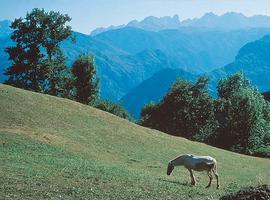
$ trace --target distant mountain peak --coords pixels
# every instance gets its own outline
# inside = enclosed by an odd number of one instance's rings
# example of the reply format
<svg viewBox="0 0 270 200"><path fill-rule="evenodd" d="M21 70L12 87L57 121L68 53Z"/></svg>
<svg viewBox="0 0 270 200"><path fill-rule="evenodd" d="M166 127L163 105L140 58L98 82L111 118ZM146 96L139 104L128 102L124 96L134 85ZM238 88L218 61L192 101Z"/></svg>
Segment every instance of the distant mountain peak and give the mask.
<svg viewBox="0 0 270 200"><path fill-rule="evenodd" d="M142 29L150 31L158 31L166 29L174 29L179 27L180 26L180 22L178 14L173 16L167 16L161 17L149 16L140 21L134 20L130 22L125 26L129 27L133 27Z"/></svg>
<svg viewBox="0 0 270 200"><path fill-rule="evenodd" d="M180 23L179 17L176 13L175 15L171 16L173 17L169 16L157 17L153 16L149 16L145 18L141 21L140 22L140 23L149 22L155 21L164 22L169 22Z"/></svg>
<svg viewBox="0 0 270 200"><path fill-rule="evenodd" d="M218 17L218 15L216 15L216 14L212 12L207 12L209 13L205 13L202 17L202 18L209 17Z"/></svg>
<svg viewBox="0 0 270 200"><path fill-rule="evenodd" d="M10 26L12 22L9 20L3 20L1 22L0 20L0 25L1 29L3 27L9 27Z"/></svg>
<svg viewBox="0 0 270 200"><path fill-rule="evenodd" d="M172 18L175 20L178 20L180 23L179 17L176 13Z"/></svg>
<svg viewBox="0 0 270 200"><path fill-rule="evenodd" d="M124 28L125 26L126 25L122 25L116 26L112 25L106 28L103 27L97 28L91 32L91 35L97 35L103 32L110 31L108 30L113 30L121 28Z"/></svg>
<svg viewBox="0 0 270 200"><path fill-rule="evenodd" d="M217 15L211 12L205 14L200 18L188 19L181 22L181 26L188 27L198 27L202 28L219 29L233 30L247 28L269 28L270 26L270 16L256 15L249 17L246 16L241 13L235 12L228 12L221 15Z"/></svg>
<svg viewBox="0 0 270 200"><path fill-rule="evenodd" d="M106 28L99 28L93 31L91 35L95 35L109 30L117 29L125 27L131 27L143 29L149 31L159 31L167 29L178 29L184 27L198 28L211 29L218 29L233 30L245 28L270 28L270 16L262 15L256 15L249 17L246 16L241 13L235 12L228 12L221 15L218 15L212 12L207 12L202 17L198 18L188 19L181 21L180 20L178 15L158 17L153 16L149 16L140 21L136 20L131 21L125 25L117 26L113 26Z"/></svg>
<svg viewBox="0 0 270 200"><path fill-rule="evenodd" d="M112 30L125 27L131 27L138 28L150 31L158 31L166 29L175 29L179 28L181 23L178 15L175 15L171 16L165 16L161 17L149 16L140 21L136 20L133 20L128 23L125 25L117 26L113 26L105 28L98 28L91 32L91 35L96 35L102 32L109 31L107 30Z"/></svg>
<svg viewBox="0 0 270 200"><path fill-rule="evenodd" d="M0 37L2 36L6 36L10 34L12 32L12 28L11 30L10 26L12 22L9 20L2 20L4 21L0 21Z"/></svg>
<svg viewBox="0 0 270 200"><path fill-rule="evenodd" d="M229 16L227 15L232 16L236 16L247 17L241 13L235 12L226 12L228 13L224 13L224 14L220 16L227 16L225 15Z"/></svg>

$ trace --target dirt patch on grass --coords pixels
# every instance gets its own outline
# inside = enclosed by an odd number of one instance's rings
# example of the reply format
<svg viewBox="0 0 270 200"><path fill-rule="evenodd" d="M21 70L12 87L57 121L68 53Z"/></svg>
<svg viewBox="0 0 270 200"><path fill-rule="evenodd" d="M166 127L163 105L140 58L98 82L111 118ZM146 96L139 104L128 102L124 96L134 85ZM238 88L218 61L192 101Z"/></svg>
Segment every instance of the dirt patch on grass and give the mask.
<svg viewBox="0 0 270 200"><path fill-rule="evenodd" d="M270 186L268 185L260 185L262 186L255 187L251 187L243 189L235 193L232 193L224 196L219 199L222 200L269 200L270 198Z"/></svg>
<svg viewBox="0 0 270 200"><path fill-rule="evenodd" d="M38 140L45 143L52 144L62 144L66 142L64 138L59 136L54 135L52 134L39 131L31 129L20 127L22 128L0 128L0 131L4 131L13 133L25 135L31 138L32 139Z"/></svg>

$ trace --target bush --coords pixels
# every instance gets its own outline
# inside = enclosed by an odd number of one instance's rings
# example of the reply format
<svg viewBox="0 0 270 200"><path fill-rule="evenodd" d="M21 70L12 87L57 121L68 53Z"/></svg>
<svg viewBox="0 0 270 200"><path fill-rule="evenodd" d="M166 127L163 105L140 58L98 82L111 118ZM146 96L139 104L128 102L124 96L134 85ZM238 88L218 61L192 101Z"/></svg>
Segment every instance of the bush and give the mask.
<svg viewBox="0 0 270 200"><path fill-rule="evenodd" d="M132 120L132 119L129 113L120 105L111 101L107 100L98 99L91 105L98 109L108 112L125 119Z"/></svg>
<svg viewBox="0 0 270 200"><path fill-rule="evenodd" d="M76 101L86 104L88 104L94 101L98 97L99 93L99 81L96 74L96 66L94 57L92 55L82 54L74 61L72 68L72 72L74 76L74 84L76 92L76 93L75 97Z"/></svg>
<svg viewBox="0 0 270 200"><path fill-rule="evenodd" d="M269 118L269 105L258 91L248 83L249 81L244 77L242 73L237 73L223 80L221 80L218 86L219 90L219 98L215 104L215 118L218 123L218 128L216 134L216 139L213 143L213 145L238 152L252 155L257 148L265 144L265 139L269 128L268 124Z"/></svg>
<svg viewBox="0 0 270 200"><path fill-rule="evenodd" d="M270 105L257 90L251 85L249 80L244 77L243 73L237 73L219 81L218 87L218 98L215 100L212 99L207 90L208 79L205 77L200 77L194 85L188 81L178 79L164 97L159 103L150 103L143 108L141 114L140 124L147 127L154 128L173 135L181 136L198 141L203 142L219 147L241 153L266 157L270 156Z"/></svg>
<svg viewBox="0 0 270 200"><path fill-rule="evenodd" d="M207 91L208 78L204 77L200 77L194 85L188 81L177 79L163 99L159 103L155 104L149 104L144 107L141 114L140 124L166 132L174 135L181 136L192 139L196 136L196 134L202 131L202 129L210 131L211 126L207 126L208 122L212 121L214 116L213 109L213 101Z"/></svg>

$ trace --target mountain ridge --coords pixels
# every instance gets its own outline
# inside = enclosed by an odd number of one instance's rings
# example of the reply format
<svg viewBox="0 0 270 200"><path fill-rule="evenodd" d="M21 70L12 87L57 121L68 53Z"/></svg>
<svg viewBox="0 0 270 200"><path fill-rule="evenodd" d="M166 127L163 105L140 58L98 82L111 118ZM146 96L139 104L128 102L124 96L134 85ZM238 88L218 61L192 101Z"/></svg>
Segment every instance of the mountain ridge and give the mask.
<svg viewBox="0 0 270 200"><path fill-rule="evenodd" d="M159 31L147 31L142 29L130 27L120 28L121 29L112 30L93 36L83 34L76 32L72 33L77 36L77 42L66 41L61 44L61 48L67 58L67 63L69 67L79 54L84 53L91 53L96 57L97 71L101 87L100 91L103 98L117 101L143 81L149 78L157 72L165 68L181 69L194 74L203 73L208 72L232 62L237 54L238 50L247 43L258 39L265 35L270 33L270 28L259 28L235 30L231 31L184 27L180 29L170 29ZM6 78L3 74L4 71L10 64L7 53L4 51L7 46L12 46L13 44L7 32L6 37L0 37L0 81L3 82Z"/></svg>
<svg viewBox="0 0 270 200"><path fill-rule="evenodd" d="M270 34L255 41L246 44L241 48L236 56L234 61L222 67L223 68L216 69L211 72L204 74L210 77L209 87L209 91L212 96L216 98L217 92L216 86L219 80L227 76L240 71L243 72L246 77L251 80L252 85L260 90L260 92L265 92L270 90ZM157 102L164 96L169 88L171 83L175 81L177 74L173 69L168 69L171 73L175 73L175 76L169 75L169 73L165 73L164 74L162 70L155 74L150 78L140 83L137 87L133 89L121 99L122 103L130 113L134 115L134 117L138 119L141 110L143 106L151 101ZM152 93L156 86L162 82L169 83L163 88L158 91L154 94ZM178 77L183 78L187 80L194 80L200 75L194 75L190 78L180 76L184 73L179 73ZM163 75L161 80L157 75L159 73ZM138 88L143 88L143 90L138 90ZM151 85L148 83L151 82Z"/></svg>
<svg viewBox="0 0 270 200"><path fill-rule="evenodd" d="M149 16L140 21L136 20L132 20L126 24L118 25L120 26L100 27L95 29L89 34L96 35L106 31L113 30L126 27L132 27L150 31L159 31L167 29L178 29L184 27L203 28L222 29L233 30L245 28L253 28L270 27L270 16L265 15L261 15L245 16L244 14L235 12L229 12L219 15L209 12L211 13L205 13L202 17L190 18L180 21L179 16L176 14L172 16L167 16L159 17Z"/></svg>
<svg viewBox="0 0 270 200"><path fill-rule="evenodd" d="M132 89L129 93L122 97L120 101L123 106L132 114L135 119L138 119L140 115L140 112L144 105L152 101L153 102L157 102L162 99L163 96L168 90L176 79L177 78L186 79L184 80L194 81L196 78L196 76L181 69L177 69L165 68L156 73L151 77L150 78L145 80L140 84L136 87Z"/></svg>
<svg viewBox="0 0 270 200"><path fill-rule="evenodd" d="M0 23L0 37L4 37L12 32L12 29L10 28L11 22L10 20L1 20Z"/></svg>

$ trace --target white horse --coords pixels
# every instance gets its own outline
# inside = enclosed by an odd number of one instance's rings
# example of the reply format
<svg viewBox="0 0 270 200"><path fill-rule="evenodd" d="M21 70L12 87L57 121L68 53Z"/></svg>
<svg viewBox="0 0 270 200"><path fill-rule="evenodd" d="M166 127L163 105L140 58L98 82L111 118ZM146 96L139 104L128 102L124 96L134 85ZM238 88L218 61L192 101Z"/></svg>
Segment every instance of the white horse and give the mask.
<svg viewBox="0 0 270 200"><path fill-rule="evenodd" d="M213 179L212 172L213 172L217 181L217 190L219 187L219 177L217 171L217 161L213 158L209 156L197 156L189 154L184 154L186 155L182 155L168 162L167 175L170 175L173 170L175 166L183 166L189 170L191 178L191 184L194 185L196 184L196 181L192 170L199 171L207 171L210 180L208 185L205 187L207 188L211 186L212 180Z"/></svg>

